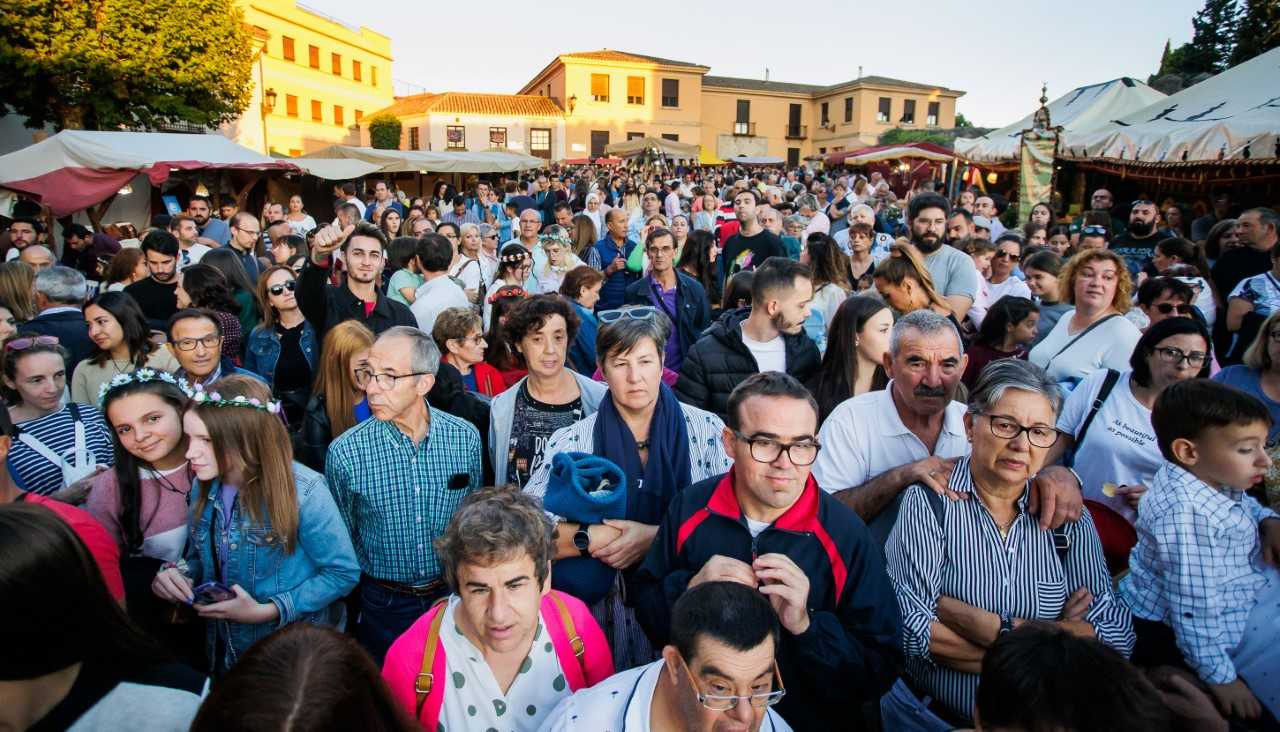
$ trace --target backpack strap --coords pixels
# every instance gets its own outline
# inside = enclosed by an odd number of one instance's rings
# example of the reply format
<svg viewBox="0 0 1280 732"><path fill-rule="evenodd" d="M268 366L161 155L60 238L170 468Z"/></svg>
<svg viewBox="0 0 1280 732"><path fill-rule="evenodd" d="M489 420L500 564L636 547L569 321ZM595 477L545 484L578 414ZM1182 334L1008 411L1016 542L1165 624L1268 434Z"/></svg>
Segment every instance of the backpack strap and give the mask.
<svg viewBox="0 0 1280 732"><path fill-rule="evenodd" d="M1055 552L1060 562L1065 565L1066 557L1072 545L1070 537L1067 533L1066 526L1064 525L1052 530L1052 535ZM944 527L945 498L931 489L924 487L924 492L927 501L940 527Z"/></svg>
<svg viewBox="0 0 1280 732"><path fill-rule="evenodd" d="M568 608L557 592L551 591L551 598L556 607L558 615L584 679L584 685L586 684L587 674L585 655L585 643L577 631Z"/></svg>
<svg viewBox="0 0 1280 732"><path fill-rule="evenodd" d="M1075 458L1092 423L1103 405L1118 382L1120 375L1119 371L1108 368L1100 389L1092 404L1088 413L1079 431L1075 437L1075 443L1070 456L1064 463L1068 468L1072 467Z"/></svg>
<svg viewBox="0 0 1280 732"><path fill-rule="evenodd" d="M945 511L944 498L935 491L926 486L922 486L927 501L934 514L940 528L945 528L944 515Z"/></svg>
<svg viewBox="0 0 1280 732"><path fill-rule="evenodd" d="M439 645L439 637L448 598L438 599L433 605L432 610L435 614L431 621L425 643L420 673L415 680L416 704L415 718L420 718L425 704L432 691L434 683L432 670Z"/></svg>

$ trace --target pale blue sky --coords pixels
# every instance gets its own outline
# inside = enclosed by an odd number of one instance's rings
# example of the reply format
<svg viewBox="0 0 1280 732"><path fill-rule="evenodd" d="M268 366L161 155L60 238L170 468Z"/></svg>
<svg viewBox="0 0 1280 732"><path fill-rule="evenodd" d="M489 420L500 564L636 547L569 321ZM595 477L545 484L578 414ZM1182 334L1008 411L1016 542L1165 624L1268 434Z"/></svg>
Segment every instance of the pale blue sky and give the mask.
<svg viewBox="0 0 1280 732"><path fill-rule="evenodd" d="M704 2L700 0L628 2L487 1L389 0L365 4L346 0L302 0L307 6L389 35L393 39L394 78L429 91L515 92L558 53L610 48L704 64L716 75L762 78L767 65L772 80L829 85L856 77L861 64L865 75L879 75L965 90L957 109L978 125L1001 127L1034 110L1042 82L1048 82L1051 99L1079 86L1128 75L1143 80L1156 68L1166 38L1178 45L1191 37L1190 19L1203 0L1020 0L880 2L871 3L831 0Z"/></svg>

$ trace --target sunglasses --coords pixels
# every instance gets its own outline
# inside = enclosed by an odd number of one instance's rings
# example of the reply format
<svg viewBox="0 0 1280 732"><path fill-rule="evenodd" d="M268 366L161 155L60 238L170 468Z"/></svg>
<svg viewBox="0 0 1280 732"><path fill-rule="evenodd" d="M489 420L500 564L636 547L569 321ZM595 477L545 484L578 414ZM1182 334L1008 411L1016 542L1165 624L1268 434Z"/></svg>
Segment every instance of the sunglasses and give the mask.
<svg viewBox="0 0 1280 732"><path fill-rule="evenodd" d="M20 351L29 349L36 346L56 346L60 344L59 338L52 336L43 335L39 336L15 338L4 345L7 351Z"/></svg>
<svg viewBox="0 0 1280 732"><path fill-rule="evenodd" d="M272 286L268 290L271 295L276 296L282 295L286 290L292 292L296 290L296 280L288 280L281 284Z"/></svg>
<svg viewBox="0 0 1280 732"><path fill-rule="evenodd" d="M1155 306L1156 310L1163 315L1167 315L1175 311L1180 315L1187 315L1191 313L1192 309L1192 305L1185 303L1174 304L1174 303L1165 302Z"/></svg>
<svg viewBox="0 0 1280 732"><path fill-rule="evenodd" d="M1082 235L1099 236L1106 236L1108 232L1107 228L1103 226L1090 225L1088 226L1084 226L1081 230Z"/></svg>
<svg viewBox="0 0 1280 732"><path fill-rule="evenodd" d="M1017 259L1019 255L1011 252L1003 251L998 251L994 253L993 259L1005 259L1012 260Z"/></svg>
<svg viewBox="0 0 1280 732"><path fill-rule="evenodd" d="M656 318L657 311L656 308L648 306L640 306L627 308L603 311L597 314L597 318L600 322L608 324L627 318L638 320L651 320Z"/></svg>

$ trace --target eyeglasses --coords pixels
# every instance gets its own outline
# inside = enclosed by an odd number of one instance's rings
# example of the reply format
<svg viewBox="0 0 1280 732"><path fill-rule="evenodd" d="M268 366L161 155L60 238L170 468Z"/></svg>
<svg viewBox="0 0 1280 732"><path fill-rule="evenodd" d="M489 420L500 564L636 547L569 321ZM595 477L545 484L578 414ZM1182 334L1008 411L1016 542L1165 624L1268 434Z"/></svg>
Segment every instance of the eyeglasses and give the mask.
<svg viewBox="0 0 1280 732"><path fill-rule="evenodd" d="M29 349L36 346L56 346L61 343L57 337L45 335L30 337L22 337L11 340L5 345L6 350L11 351L20 351Z"/></svg>
<svg viewBox="0 0 1280 732"><path fill-rule="evenodd" d="M1092 236L1105 236L1109 233L1107 227L1096 225L1084 226L1081 230L1081 235Z"/></svg>
<svg viewBox="0 0 1280 732"><path fill-rule="evenodd" d="M597 318L600 322L608 324L627 318L638 320L651 320L656 318L657 312L656 308L648 306L640 306L636 307L624 308L603 311L597 314Z"/></svg>
<svg viewBox="0 0 1280 732"><path fill-rule="evenodd" d="M288 280L281 284L272 286L268 290L272 296L281 296L286 290L293 293L296 289L296 280Z"/></svg>
<svg viewBox="0 0 1280 732"><path fill-rule="evenodd" d="M1009 440L1015 439L1019 434L1025 432L1030 444L1036 447L1045 448L1053 446L1058 439L1059 433L1054 427L1039 425L1025 427L1007 416L984 414L988 418L990 433L999 438Z"/></svg>
<svg viewBox="0 0 1280 732"><path fill-rule="evenodd" d="M356 386L362 389L367 389L374 381L382 391L388 391L395 388L397 381L402 378L425 375L431 372L415 372L399 375L387 373L375 373L368 369L360 369L355 371L354 375Z"/></svg>
<svg viewBox="0 0 1280 732"><path fill-rule="evenodd" d="M231 227L237 230L254 236L261 234L261 230L253 230L240 227L236 226Z"/></svg>
<svg viewBox="0 0 1280 732"><path fill-rule="evenodd" d="M736 708L741 701L746 700L750 706L757 708L764 708L777 704L786 693L775 659L772 670L778 682L778 689L765 693L740 696L734 695L710 695L702 692L687 663L682 657L681 662L686 671L699 702L704 708L714 711L728 711Z"/></svg>
<svg viewBox="0 0 1280 732"><path fill-rule="evenodd" d="M186 338L177 340L173 342L174 347L185 352L194 351L198 345L202 345L207 349L211 350L219 346L222 340L222 336L215 334L211 334L200 338Z"/></svg>
<svg viewBox="0 0 1280 732"><path fill-rule="evenodd" d="M1013 260L1017 259L1019 255L1015 253L1006 251L996 251L994 254L993 259L1004 259Z"/></svg>
<svg viewBox="0 0 1280 732"><path fill-rule="evenodd" d="M1165 302L1154 306L1156 310L1162 314L1167 315L1175 311L1180 315L1187 315L1191 313L1192 309L1192 305L1185 303L1173 303Z"/></svg>
<svg viewBox="0 0 1280 732"><path fill-rule="evenodd" d="M808 466L815 462L820 446L815 442L801 442L786 444L769 438L751 437L735 430L733 434L738 439L748 443L751 456L755 461L763 463L773 463L785 452L790 462L798 466Z"/></svg>
<svg viewBox="0 0 1280 732"><path fill-rule="evenodd" d="M1200 351L1185 352L1178 348L1174 347L1158 347L1153 349L1153 352L1157 354L1164 363L1179 366L1185 361L1189 366L1196 367L1202 367L1208 358L1208 354Z"/></svg>

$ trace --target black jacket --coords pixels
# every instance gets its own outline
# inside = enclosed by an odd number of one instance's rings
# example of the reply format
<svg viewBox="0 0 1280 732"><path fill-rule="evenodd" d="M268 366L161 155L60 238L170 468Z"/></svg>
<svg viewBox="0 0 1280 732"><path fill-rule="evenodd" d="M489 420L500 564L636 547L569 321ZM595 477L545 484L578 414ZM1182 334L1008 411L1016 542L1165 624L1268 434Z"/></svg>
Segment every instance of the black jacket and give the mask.
<svg viewBox="0 0 1280 732"><path fill-rule="evenodd" d="M776 657L787 692L777 710L795 730L856 729L858 703L878 700L897 679L902 666L900 613L880 548L858 515L822 490L811 476L796 504L756 537L751 536L733 487L733 470L721 477L704 480L677 494L672 500L649 551L629 583L630 601L654 649L669 642L671 610L691 579L713 555L721 555L750 563L759 555L779 552L792 560L809 579L810 629L795 636L783 629Z"/></svg>
<svg viewBox="0 0 1280 732"><path fill-rule="evenodd" d="M723 419L726 415L729 395L736 386L751 375L759 372L759 367L753 355L742 340L742 325L751 310L744 308L724 313L686 353L675 388L676 396L683 402L715 413ZM820 353L812 340L802 331L795 334L783 334L787 373L803 383L808 383L820 366Z"/></svg>
<svg viewBox="0 0 1280 732"><path fill-rule="evenodd" d="M327 281L330 269L308 262L298 279L297 299L302 313L315 329L318 338L321 342L331 327L347 320L357 320L368 326L376 336L394 326L408 326L417 327L417 321L408 307L379 293L378 299L371 314L366 318L364 311L364 303L344 285L330 286Z"/></svg>
<svg viewBox="0 0 1280 732"><path fill-rule="evenodd" d="M326 410L325 396L321 394L312 397L308 403L304 415L301 429L295 436L295 455L297 460L318 473L324 475L326 455L329 444L333 438L330 420Z"/></svg>
<svg viewBox="0 0 1280 732"><path fill-rule="evenodd" d="M67 350L68 354L66 365L68 378L79 363L88 357L94 349L94 344L88 337L86 321L82 312L78 310L53 313L42 313L17 328L21 332L28 332L57 337L61 346Z"/></svg>
<svg viewBox="0 0 1280 732"><path fill-rule="evenodd" d="M687 355L694 344L701 336L711 322L710 306L705 290L702 285L690 276L677 271L677 321L674 325L677 329L681 354ZM651 281L650 277L643 277L627 286L624 301L626 305L653 305Z"/></svg>
<svg viewBox="0 0 1280 732"><path fill-rule="evenodd" d="M461 375L455 367L442 361L439 365L434 385L427 395L429 405L471 423L479 432L482 445L482 476L484 485L494 485L493 467L488 443L489 439L490 405L487 399L467 391Z"/></svg>

